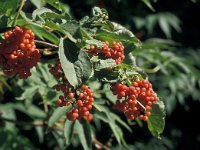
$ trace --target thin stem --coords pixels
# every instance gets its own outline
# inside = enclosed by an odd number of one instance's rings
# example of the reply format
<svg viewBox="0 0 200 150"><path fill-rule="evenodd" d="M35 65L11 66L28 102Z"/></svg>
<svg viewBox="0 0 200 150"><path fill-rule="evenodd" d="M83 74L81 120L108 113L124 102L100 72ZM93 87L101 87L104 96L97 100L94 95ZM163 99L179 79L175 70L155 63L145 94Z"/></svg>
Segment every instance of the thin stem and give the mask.
<svg viewBox="0 0 200 150"><path fill-rule="evenodd" d="M159 71L160 70L160 66L157 66L151 69L145 68L143 70L147 73L155 73Z"/></svg>
<svg viewBox="0 0 200 150"><path fill-rule="evenodd" d="M57 48L58 48L58 46L54 44L50 43L44 41L34 40L35 44L38 45L46 47Z"/></svg>
<svg viewBox="0 0 200 150"><path fill-rule="evenodd" d="M106 146L111 147L112 146L112 142L114 137L114 134L112 134L108 141L107 140Z"/></svg>
<svg viewBox="0 0 200 150"><path fill-rule="evenodd" d="M146 111L146 108L142 105L144 104L140 103L137 99L137 103Z"/></svg>
<svg viewBox="0 0 200 150"><path fill-rule="evenodd" d="M110 150L110 147L106 146L108 145L105 145L99 141L94 137L92 137L92 142L93 142L95 147L97 148L95 149L102 150Z"/></svg>
<svg viewBox="0 0 200 150"><path fill-rule="evenodd" d="M45 97L46 96L42 96L43 103L45 112L48 113L48 106L47 101Z"/></svg>
<svg viewBox="0 0 200 150"><path fill-rule="evenodd" d="M27 0L21 0L20 6L14 19L14 21L13 25L15 26L17 22L17 20L22 9L26 1Z"/></svg>
<svg viewBox="0 0 200 150"><path fill-rule="evenodd" d="M24 125L35 126L44 126L49 124L46 122L36 121L32 122L28 122L16 120L2 117L0 115L0 120L1 120L12 123L20 125Z"/></svg>
<svg viewBox="0 0 200 150"><path fill-rule="evenodd" d="M40 52L41 53L46 56L53 55L57 54L59 52L55 51L51 51L51 49L38 49Z"/></svg>

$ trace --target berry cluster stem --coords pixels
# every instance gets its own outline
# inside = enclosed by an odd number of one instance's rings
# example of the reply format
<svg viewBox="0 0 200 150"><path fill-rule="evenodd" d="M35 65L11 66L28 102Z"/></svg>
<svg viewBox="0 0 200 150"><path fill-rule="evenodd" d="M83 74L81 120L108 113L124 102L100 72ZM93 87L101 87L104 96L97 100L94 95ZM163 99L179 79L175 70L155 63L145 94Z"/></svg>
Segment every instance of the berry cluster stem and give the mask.
<svg viewBox="0 0 200 150"><path fill-rule="evenodd" d="M27 0L21 0L19 8L16 15L14 19L13 26L16 26L17 20L22 9L26 1Z"/></svg>

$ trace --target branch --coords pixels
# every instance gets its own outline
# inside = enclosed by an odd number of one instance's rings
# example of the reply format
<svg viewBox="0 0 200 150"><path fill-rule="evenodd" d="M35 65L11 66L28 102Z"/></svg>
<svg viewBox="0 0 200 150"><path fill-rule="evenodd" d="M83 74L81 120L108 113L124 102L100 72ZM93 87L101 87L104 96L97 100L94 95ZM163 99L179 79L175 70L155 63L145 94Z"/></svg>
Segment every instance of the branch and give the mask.
<svg viewBox="0 0 200 150"><path fill-rule="evenodd" d="M53 55L57 54L59 52L55 51L52 51L51 48L47 48L43 49L38 49L42 54L46 56Z"/></svg>
<svg viewBox="0 0 200 150"><path fill-rule="evenodd" d="M159 71L160 70L160 66L155 66L157 67L151 68L153 69L143 68L144 72L149 73L155 73Z"/></svg>
<svg viewBox="0 0 200 150"><path fill-rule="evenodd" d="M95 147L97 148L95 149L102 150L110 150L110 147L106 145L105 145L99 141L93 136L92 138L92 142L93 142Z"/></svg>
<svg viewBox="0 0 200 150"><path fill-rule="evenodd" d="M21 0L20 6L14 19L13 25L15 26L17 22L17 20L19 16L20 12L22 9L24 5L26 0Z"/></svg>
<svg viewBox="0 0 200 150"><path fill-rule="evenodd" d="M21 121L12 119L6 118L0 116L0 120L1 120L12 123L19 125L23 125L36 126L45 126L49 124L46 122L39 121L29 122Z"/></svg>
<svg viewBox="0 0 200 150"><path fill-rule="evenodd" d="M46 47L57 48L58 48L58 46L54 44L50 43L44 41L34 40L35 44L38 45Z"/></svg>

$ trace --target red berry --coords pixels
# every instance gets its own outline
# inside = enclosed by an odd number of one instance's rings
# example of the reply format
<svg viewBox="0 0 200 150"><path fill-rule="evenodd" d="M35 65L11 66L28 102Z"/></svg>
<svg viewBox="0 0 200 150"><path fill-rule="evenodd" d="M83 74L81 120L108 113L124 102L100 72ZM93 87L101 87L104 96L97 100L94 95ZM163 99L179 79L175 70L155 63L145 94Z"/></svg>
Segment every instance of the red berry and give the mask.
<svg viewBox="0 0 200 150"><path fill-rule="evenodd" d="M63 107L62 103L63 105L63 101L60 99L57 100L57 105L61 107L62 105Z"/></svg>
<svg viewBox="0 0 200 150"><path fill-rule="evenodd" d="M11 76L15 75L19 75L19 78L25 79L29 77L31 75L30 70L33 67L37 65L37 64L40 60L40 54L34 43L34 35L31 30L29 30L22 28L16 26L12 31L5 32L4 35L5 39L1 41L0 48L0 58L4 60L0 64L0 66L6 75ZM21 71L20 68L24 68Z"/></svg>
<svg viewBox="0 0 200 150"><path fill-rule="evenodd" d="M118 110L124 112L127 118L132 119L139 117L141 120L146 121L148 120L148 117L152 114L148 111L151 110L151 107L156 100L158 100L158 97L157 97L155 92L153 91L151 83L147 80L136 80L132 82L132 86L128 87L127 86L126 84L118 83L111 87L112 90L114 95L117 95L118 100L117 101L113 108Z"/></svg>
<svg viewBox="0 0 200 150"><path fill-rule="evenodd" d="M67 94L67 97L70 99L74 98L74 93L71 92Z"/></svg>

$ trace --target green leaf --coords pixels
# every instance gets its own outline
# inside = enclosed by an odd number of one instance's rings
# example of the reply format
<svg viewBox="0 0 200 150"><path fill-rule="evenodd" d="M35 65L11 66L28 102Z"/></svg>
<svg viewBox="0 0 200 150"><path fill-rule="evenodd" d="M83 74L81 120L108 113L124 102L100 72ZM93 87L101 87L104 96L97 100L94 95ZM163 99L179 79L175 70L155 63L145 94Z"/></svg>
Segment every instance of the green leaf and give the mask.
<svg viewBox="0 0 200 150"><path fill-rule="evenodd" d="M66 35L68 39L75 43L78 41L68 32L68 31L63 28L61 28L63 27L57 24L52 21L45 21L45 26L46 26L52 29L53 30L58 31L65 35L65 37Z"/></svg>
<svg viewBox="0 0 200 150"><path fill-rule="evenodd" d="M103 70L96 72L95 71L95 76L100 80L104 82L111 83L116 83L118 79L119 73L118 71L115 71L103 69Z"/></svg>
<svg viewBox="0 0 200 150"><path fill-rule="evenodd" d="M92 146L91 130L90 125L89 123L85 121L82 123L81 124L78 120L76 123L76 127L80 141L84 149L85 150L90 150Z"/></svg>
<svg viewBox="0 0 200 150"><path fill-rule="evenodd" d="M65 48L64 45L62 37L60 40L59 49L59 57L61 64L63 70L66 77L71 85L75 87L76 86L78 85L78 79L76 75L76 72L74 66L74 60L73 62L69 60L74 58L72 57L73 55L70 48L68 47ZM73 52L75 51L77 50L73 50ZM71 59L68 59L69 58Z"/></svg>
<svg viewBox="0 0 200 150"><path fill-rule="evenodd" d="M124 123L122 123L123 121L118 118L115 117L117 116L115 116L105 107L101 105L98 105L98 107L103 111L101 112L105 113L106 117L102 117L102 115L100 115L100 114L95 117L97 117L103 121L109 124L110 127L113 133L116 138L118 143L121 144L123 141L124 143L123 134L123 133L121 129L116 123L116 121L125 127L130 131L130 127L129 129Z"/></svg>
<svg viewBox="0 0 200 150"><path fill-rule="evenodd" d="M11 108L8 109L9 105L10 104L2 104L0 105L1 113L0 119L1 117L13 120L16 120L15 111ZM15 131L16 129L16 125L10 122L5 122L5 124L4 128L5 128L11 131Z"/></svg>
<svg viewBox="0 0 200 150"><path fill-rule="evenodd" d="M46 2L43 0L30 0L32 4L36 6L36 8L40 8L44 6Z"/></svg>
<svg viewBox="0 0 200 150"><path fill-rule="evenodd" d="M34 22L32 22L32 20L28 18L27 17L25 13L21 11L20 14L21 15L23 19L22 18L20 24L19 22L17 23L21 26L26 25L26 27L32 30L35 34L37 36L41 39L44 40L44 38L55 44L58 44L59 42L59 40L57 36L53 33L44 28L45 27Z"/></svg>
<svg viewBox="0 0 200 150"><path fill-rule="evenodd" d="M111 42L115 41L118 42L122 42L125 48L125 55L129 54L132 51L141 46L141 44L139 40L129 31L125 28L117 28L115 32L112 32L104 30L98 30L96 34L96 38L103 41L107 41Z"/></svg>
<svg viewBox="0 0 200 150"><path fill-rule="evenodd" d="M38 107L35 105L31 105L26 108L25 109L24 113L25 113L30 116L34 118L45 118L46 117L46 113Z"/></svg>
<svg viewBox="0 0 200 150"><path fill-rule="evenodd" d="M16 98L18 100L27 100L25 99L31 100L36 93L38 92L39 86L32 86L34 87L30 87L25 90L22 94L21 96Z"/></svg>
<svg viewBox="0 0 200 150"><path fill-rule="evenodd" d="M162 17L159 17L158 24L159 22L160 27L165 34L167 38L171 38L171 35L170 26L167 19Z"/></svg>
<svg viewBox="0 0 200 150"><path fill-rule="evenodd" d="M85 37L85 33L83 33L81 32L84 32L84 29L80 27L80 23L74 20L69 20L71 21L67 21L66 23L58 25L62 28L62 29L66 31L72 36L76 39L82 39L83 37L82 33L83 35L84 34Z"/></svg>
<svg viewBox="0 0 200 150"><path fill-rule="evenodd" d="M43 143L44 139L44 135L43 126L36 126L35 129L37 133L38 137L40 143Z"/></svg>
<svg viewBox="0 0 200 150"><path fill-rule="evenodd" d="M151 4L152 3L148 0L141 0L146 6L154 12L155 12L155 10Z"/></svg>
<svg viewBox="0 0 200 150"><path fill-rule="evenodd" d="M36 17L39 16L40 16L45 13L50 12L52 13L53 11L47 8L43 7L38 9L37 9L33 11L32 15L32 19L35 20L36 20Z"/></svg>
<svg viewBox="0 0 200 150"><path fill-rule="evenodd" d="M99 61L95 63L95 67L94 67L96 71L101 71L99 70L107 68L111 67L115 67L116 65L116 64L115 60L111 59L101 60L100 58Z"/></svg>
<svg viewBox="0 0 200 150"><path fill-rule="evenodd" d="M29 25L31 26L28 26L36 35L37 36L41 39L44 40L44 38L55 44L58 44L59 42L59 40L57 36L53 33L52 33L44 28L39 27L34 25Z"/></svg>
<svg viewBox="0 0 200 150"><path fill-rule="evenodd" d="M65 106L63 107L58 107L53 113L49 120L48 124L50 127L54 125L56 121L60 119L60 117L64 115L71 107L72 106Z"/></svg>
<svg viewBox="0 0 200 150"><path fill-rule="evenodd" d="M68 145L72 142L71 141L73 135L75 122L73 121L66 120L64 127L64 134L66 145Z"/></svg>
<svg viewBox="0 0 200 150"><path fill-rule="evenodd" d="M59 150L65 150L65 142L63 137L63 133L59 131L52 131L53 137L54 135L54 140L56 140L59 147Z"/></svg>
<svg viewBox="0 0 200 150"><path fill-rule="evenodd" d="M90 61L89 57L84 51L80 51L79 53L79 48L74 45L73 43L67 42L63 43L63 39L60 40L59 49L59 56L63 71L64 71L66 77L70 83L71 85L75 87L88 80L92 72L92 65Z"/></svg>
<svg viewBox="0 0 200 150"><path fill-rule="evenodd" d="M131 128L117 115L113 113L110 113L111 117L113 117L114 121L115 119L116 121L117 122L127 129L129 132L132 132Z"/></svg>
<svg viewBox="0 0 200 150"><path fill-rule="evenodd" d="M6 79L2 76L0 76L0 80L3 85L5 85L8 90L12 90L11 89L10 85L6 82Z"/></svg>
<svg viewBox="0 0 200 150"><path fill-rule="evenodd" d="M3 15L9 16L13 13L16 13L16 9L17 9L19 4L19 0L8 0L10 1L6 0L1 0L0 3L0 7L1 5L0 10L0 16Z"/></svg>
<svg viewBox="0 0 200 150"><path fill-rule="evenodd" d="M156 138L160 138L160 133L161 135L163 131L165 126L165 107L164 103L160 100L156 102L153 106L151 112L151 117L150 115L149 119L147 123L148 123L148 128L152 135L158 137Z"/></svg>
<svg viewBox="0 0 200 150"><path fill-rule="evenodd" d="M50 5L64 14L65 14L66 19L70 19L71 17L70 12L70 8L67 4L63 3L62 3L58 0L46 0L46 2Z"/></svg>
<svg viewBox="0 0 200 150"><path fill-rule="evenodd" d="M7 16L3 15L4 16L0 16L0 26L1 24L0 29L5 29L6 28L8 24L8 20L9 18ZM1 30L0 32L2 32Z"/></svg>
<svg viewBox="0 0 200 150"><path fill-rule="evenodd" d="M36 149L29 140L29 139L24 136L22 136L19 132L15 131L12 131L8 129L4 128L1 127L0 130L0 135L1 139L4 138L2 139L4 140L0 140L0 149L3 150L32 150Z"/></svg>

